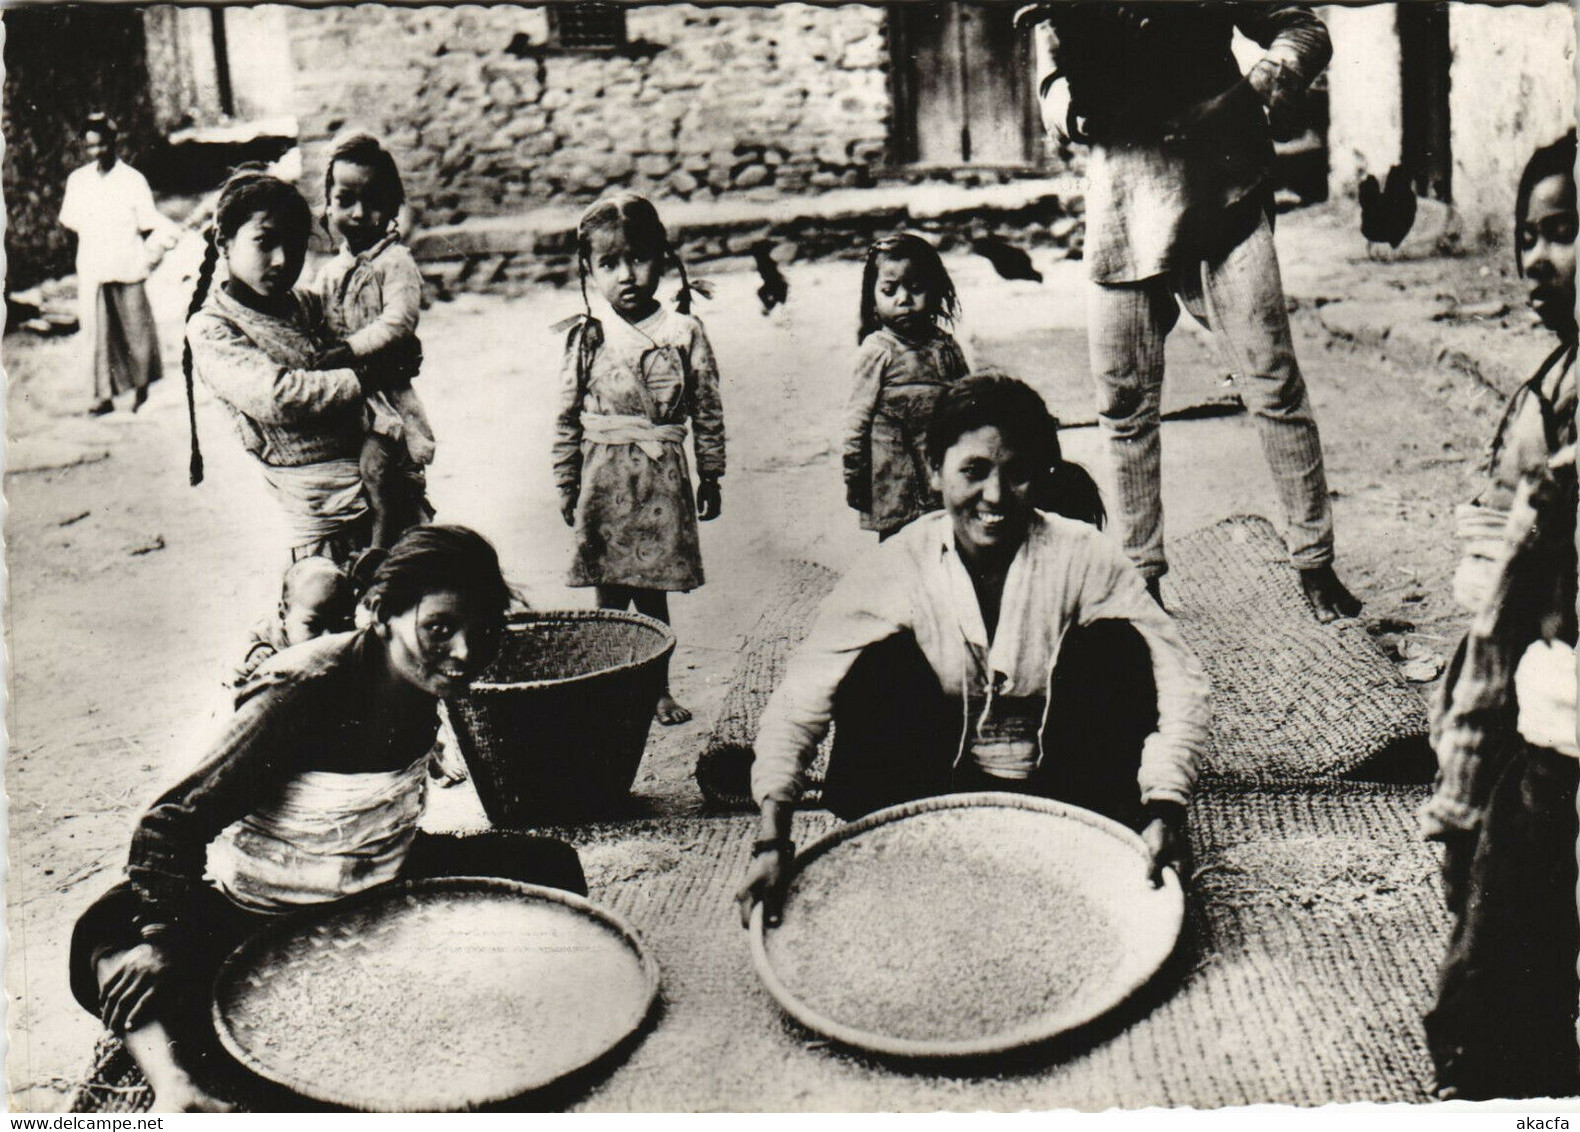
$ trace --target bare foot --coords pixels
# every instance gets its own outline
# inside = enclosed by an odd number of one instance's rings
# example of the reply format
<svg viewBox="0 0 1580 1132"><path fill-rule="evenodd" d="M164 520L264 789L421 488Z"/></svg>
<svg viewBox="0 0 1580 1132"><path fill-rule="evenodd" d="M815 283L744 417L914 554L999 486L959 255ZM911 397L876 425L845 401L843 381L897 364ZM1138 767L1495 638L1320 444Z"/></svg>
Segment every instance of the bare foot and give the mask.
<svg viewBox="0 0 1580 1132"><path fill-rule="evenodd" d="M1318 622L1325 623L1358 615L1364 605L1339 580L1330 564L1309 569L1300 569L1299 575L1303 592Z"/></svg>
<svg viewBox="0 0 1580 1132"><path fill-rule="evenodd" d="M235 1106L209 1094L187 1079L182 1082L173 1082L155 1091L151 1112L192 1112L223 1113L235 1111Z"/></svg>
<svg viewBox="0 0 1580 1132"><path fill-rule="evenodd" d="M665 726L673 726L687 722L692 719L692 714L688 709L681 705L667 692L662 693L656 705L655 716L659 723Z"/></svg>

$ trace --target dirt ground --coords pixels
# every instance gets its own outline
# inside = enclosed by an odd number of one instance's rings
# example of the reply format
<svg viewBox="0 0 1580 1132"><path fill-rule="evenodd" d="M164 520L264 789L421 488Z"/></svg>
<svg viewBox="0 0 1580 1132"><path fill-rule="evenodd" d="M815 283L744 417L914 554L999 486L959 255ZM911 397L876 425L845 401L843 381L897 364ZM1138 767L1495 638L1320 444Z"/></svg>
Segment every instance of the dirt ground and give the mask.
<svg viewBox="0 0 1580 1132"><path fill-rule="evenodd" d="M166 374L142 412L87 420L88 380L80 342L12 336L4 341L10 450L6 483L10 615L8 968L10 1108L19 1112L62 1109L100 1029L69 997L65 953L73 918L119 875L132 823L163 787L197 759L226 702L221 685L249 626L275 602L286 542L274 507L218 405L200 391L199 420L209 477L199 489L188 487L186 418L177 347L194 245L173 253L150 286L164 339ZM1393 656L1432 665L1449 651L1459 620L1448 591L1455 555L1451 520L1499 403L1491 391L1455 368L1413 365L1334 334L1319 319L1324 304L1359 294L1450 292L1464 303L1503 298L1516 313L1486 327L1488 337L1535 356L1542 344L1525 323L1517 287L1503 263L1466 258L1373 263L1342 209L1285 216L1278 229L1301 357L1322 429L1338 526L1340 572L1367 604L1365 618ZM761 595L787 557L806 557L840 569L872 542L843 504L836 439L854 344L859 264L791 264L789 308L762 317L746 260L734 271L710 270L718 295L701 309L720 359L730 452L722 518L702 529L708 586L672 602L678 636L675 693L697 713L691 725L654 731L636 789L655 812L692 812L701 802L690 775ZM574 290L542 289L519 299L463 296L426 311L421 330L429 360L420 387L441 442L430 491L443 520L471 524L497 542L511 578L536 607L588 606L591 594L562 586L570 539L557 513L547 457L560 345L547 327L578 307ZM1242 416L1166 425L1164 501L1174 535L1242 511L1279 517L1252 423ZM1003 282L977 257L948 259L967 310L962 342L1027 340L1051 326L1081 326L1082 266L1041 253L1045 284ZM481 823L475 795L465 786L435 794L429 821L444 828ZM1096 429L1068 431L1065 451L1107 477ZM1205 352L1184 342L1181 365L1210 366Z"/></svg>

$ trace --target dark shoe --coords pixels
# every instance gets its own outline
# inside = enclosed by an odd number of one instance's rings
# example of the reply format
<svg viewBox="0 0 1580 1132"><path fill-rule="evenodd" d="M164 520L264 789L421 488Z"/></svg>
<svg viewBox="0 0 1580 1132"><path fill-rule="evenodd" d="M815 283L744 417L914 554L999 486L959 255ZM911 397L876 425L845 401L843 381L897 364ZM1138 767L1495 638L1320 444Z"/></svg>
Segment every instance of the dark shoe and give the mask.
<svg viewBox="0 0 1580 1132"><path fill-rule="evenodd" d="M147 386L137 387L131 407L131 412L135 413L148 401L148 390Z"/></svg>
<svg viewBox="0 0 1580 1132"><path fill-rule="evenodd" d="M87 415L91 417L97 417L109 414L114 411L114 406L113 401L106 399L95 405L87 411Z"/></svg>
<svg viewBox="0 0 1580 1132"><path fill-rule="evenodd" d="M1338 619L1358 616L1364 604L1346 589L1337 577L1331 564L1318 567L1298 570L1303 592L1318 622L1329 623Z"/></svg>

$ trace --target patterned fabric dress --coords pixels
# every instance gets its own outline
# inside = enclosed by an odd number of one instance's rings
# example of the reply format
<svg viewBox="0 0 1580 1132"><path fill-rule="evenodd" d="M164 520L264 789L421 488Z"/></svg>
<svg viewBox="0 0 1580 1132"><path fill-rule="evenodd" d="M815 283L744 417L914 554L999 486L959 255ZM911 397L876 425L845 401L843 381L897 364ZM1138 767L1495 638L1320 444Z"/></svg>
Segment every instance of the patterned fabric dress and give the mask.
<svg viewBox="0 0 1580 1132"><path fill-rule="evenodd" d="M942 505L931 488L925 450L925 434L933 409L944 390L967 374L968 365L954 337L939 330L923 341L913 341L882 327L864 339L858 356L855 381L846 411L843 460L848 502L861 513L862 529L888 534Z"/></svg>
<svg viewBox="0 0 1580 1132"><path fill-rule="evenodd" d="M575 553L568 580L571 586L620 585L663 591L689 591L704 583L690 470L683 442L690 419L699 474L712 479L723 475L725 463L724 430L717 369L710 344L699 320L663 308L634 326L606 307L593 319L577 319L567 339L554 452L555 479L563 503L575 502Z"/></svg>

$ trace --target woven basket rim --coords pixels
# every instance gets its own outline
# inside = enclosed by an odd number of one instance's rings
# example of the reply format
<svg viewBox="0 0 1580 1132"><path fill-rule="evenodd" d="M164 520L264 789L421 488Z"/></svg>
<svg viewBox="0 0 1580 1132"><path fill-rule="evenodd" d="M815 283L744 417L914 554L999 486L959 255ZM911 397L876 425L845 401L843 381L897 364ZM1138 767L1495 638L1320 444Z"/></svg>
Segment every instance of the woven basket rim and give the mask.
<svg viewBox="0 0 1580 1132"><path fill-rule="evenodd" d="M318 921L327 914L419 893L460 891L496 895L512 895L532 902L560 904L607 928L633 954L641 968L645 990L619 1037L579 1064L552 1075L521 1080L490 1096L473 1098L457 1111L466 1111L511 1100L547 1087L581 1070L610 1053L637 1032L651 1014L660 990L660 970L632 924L622 916L569 891L501 878L460 876L397 881L346 898L291 913L247 938L224 960L213 980L210 997L210 1016L217 1035L228 1053L255 1074L311 1100L361 1111L413 1111L409 1107L391 1108L389 1098L366 1095L340 1095L268 1065L234 1037L219 1003L221 987L241 974L259 947Z"/></svg>
<svg viewBox="0 0 1580 1132"><path fill-rule="evenodd" d="M1035 1019L994 1035L979 1038L929 1040L901 1038L869 1031L834 1020L798 999L778 977L769 958L761 902L751 910L750 947L754 966L765 987L785 1011L808 1028L853 1048L900 1058L923 1059L976 1058L1003 1054L1045 1041L1084 1025L1120 1005L1151 978L1174 950L1184 919L1184 897L1175 871L1166 869L1163 890L1168 900L1163 934L1169 945L1143 964L1142 973L1089 1004L1085 1011L1057 1019ZM1034 796L996 792L978 792L936 796L882 809L836 829L815 840L796 856L791 877L832 848L865 832L921 814L951 809L1018 809L1073 820L1113 837L1118 845L1150 861L1150 856L1140 836L1117 821L1073 805Z"/></svg>
<svg viewBox="0 0 1580 1132"><path fill-rule="evenodd" d="M549 688L598 677L631 672L652 664L670 655L677 645L677 639L671 627L654 618L636 612L599 609L554 611L526 611L510 615L505 622L505 632L532 624L555 622L569 623L598 621L619 622L640 626L657 632L661 644L652 653L633 661L572 675L534 680L504 682L475 680L465 692L454 697L460 699Z"/></svg>

